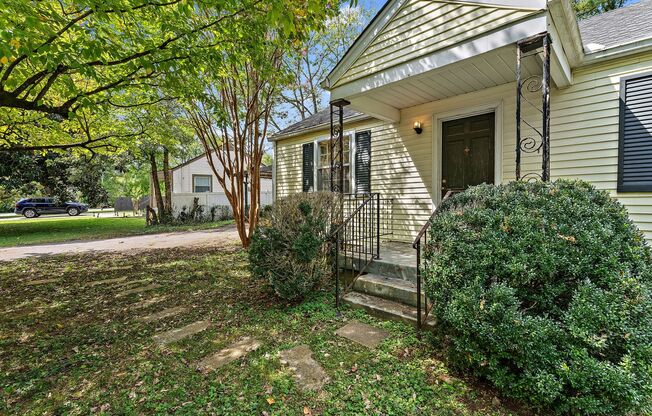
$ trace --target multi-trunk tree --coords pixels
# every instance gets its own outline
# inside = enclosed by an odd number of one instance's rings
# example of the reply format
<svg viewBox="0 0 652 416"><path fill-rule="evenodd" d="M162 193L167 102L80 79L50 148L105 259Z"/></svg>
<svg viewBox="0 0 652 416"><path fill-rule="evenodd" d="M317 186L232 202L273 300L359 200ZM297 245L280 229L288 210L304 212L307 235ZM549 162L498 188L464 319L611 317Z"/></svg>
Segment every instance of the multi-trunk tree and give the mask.
<svg viewBox="0 0 652 416"><path fill-rule="evenodd" d="M303 43L306 38L316 30L321 30L326 19L333 17L339 8L338 4L320 0L307 2L288 2L288 11L294 18L288 23L277 24L266 18L247 18L240 21L240 27L236 31L240 40L231 47L223 47L220 54L215 54L205 64L201 76L191 81L195 92L188 97L186 106L188 117L193 128L203 145L210 165L232 207L235 223L243 246L248 247L253 232L257 226L260 206L260 169L264 154L264 147L270 128L273 107L278 101L281 92L292 80L283 59ZM263 10L269 5L260 5Z"/></svg>

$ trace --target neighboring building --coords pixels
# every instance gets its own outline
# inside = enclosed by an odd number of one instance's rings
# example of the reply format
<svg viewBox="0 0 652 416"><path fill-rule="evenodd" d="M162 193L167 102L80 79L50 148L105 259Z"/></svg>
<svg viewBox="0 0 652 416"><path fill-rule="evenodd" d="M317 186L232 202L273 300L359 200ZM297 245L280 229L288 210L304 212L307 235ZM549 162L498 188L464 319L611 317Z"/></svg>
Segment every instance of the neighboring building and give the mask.
<svg viewBox="0 0 652 416"><path fill-rule="evenodd" d="M345 192L362 194L372 192L392 201L391 216L392 239L411 241L446 192L485 182L498 183L516 179L517 125L521 130L519 173L527 179L543 172L545 148L530 153L541 143L545 120L549 120L549 172L551 178L579 178L609 192L623 203L648 240L652 239L652 0L648 0L577 22L569 0L467 0L463 1L389 0L322 84L336 101L342 99L351 103L344 107ZM325 110L274 135L274 191L277 198L295 193L329 189L329 140L331 128L331 110ZM546 38L549 42L549 96L545 95L545 56ZM517 113L517 65L520 61L521 113ZM546 119L543 104L548 96L550 116Z"/></svg>
<svg viewBox="0 0 652 416"><path fill-rule="evenodd" d="M179 212L184 206L190 208L195 197L199 198L199 204L207 208L218 205L231 206L217 178L214 174L205 155L205 153L171 169L172 175L172 205L175 212ZM272 174L271 167L261 165L260 184L261 191L260 196L261 205L267 205L272 203ZM163 182L163 173L159 171L159 179ZM151 201L155 200L152 194Z"/></svg>

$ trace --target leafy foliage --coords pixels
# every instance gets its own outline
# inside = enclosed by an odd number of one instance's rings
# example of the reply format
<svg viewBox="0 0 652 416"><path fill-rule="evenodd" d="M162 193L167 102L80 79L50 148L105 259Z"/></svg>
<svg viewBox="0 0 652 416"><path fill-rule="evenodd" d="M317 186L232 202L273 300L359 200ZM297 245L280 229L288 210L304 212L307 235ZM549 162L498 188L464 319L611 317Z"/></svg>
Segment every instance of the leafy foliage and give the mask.
<svg viewBox="0 0 652 416"><path fill-rule="evenodd" d="M575 11L579 18L585 18L612 10L614 10L624 6L627 0L573 0L572 4Z"/></svg>
<svg viewBox="0 0 652 416"><path fill-rule="evenodd" d="M39 196L45 196L56 197L62 200L80 200L92 206L102 205L108 203L108 195L106 187L102 183L102 179L105 173L110 171L113 163L105 157L99 156L89 161L85 158L70 152L63 153L47 152L43 154L30 152L0 152L0 186L4 190L0 195L0 209L12 210L15 202L22 197Z"/></svg>
<svg viewBox="0 0 652 416"><path fill-rule="evenodd" d="M180 90L186 90L185 79L196 77L211 64L220 69L233 62L229 50L249 45L246 37L260 32L249 22L256 22L284 38L299 38L312 27L320 26L322 21L337 10L338 4L325 1L281 0L210 0L199 2L176 0L163 1L131 0L45 0L41 1L5 0L0 11L0 109L0 147L14 149L45 150L56 148L81 147L91 151L118 143L143 133L139 131L124 131L120 110L144 107L175 98ZM89 130L88 119L101 120Z"/></svg>
<svg viewBox="0 0 652 416"><path fill-rule="evenodd" d="M324 107L325 93L320 84L346 52L350 46L355 40L371 17L369 12L360 5L341 7L338 14L329 18L322 27L312 31L297 47L291 49L284 58L283 69L289 73L291 77L289 85L280 93L280 104L275 109L274 123L276 128L281 128L289 123L298 121L316 113Z"/></svg>
<svg viewBox="0 0 652 416"><path fill-rule="evenodd" d="M652 289L650 277L650 251L641 234L629 219L623 206L587 183L561 180L553 183L513 183L498 186L480 185L444 202L441 214L433 220L427 254L426 286L442 333L448 339L451 358L458 365L488 379L505 394L560 413L617 415L643 409L650 410L652 387Z"/></svg>
<svg viewBox="0 0 652 416"><path fill-rule="evenodd" d="M287 197L276 202L272 208L266 223L259 227L254 234L249 248L250 268L255 277L268 280L278 295L285 299L301 299L315 289L330 273L329 253L326 241L332 201L332 196L327 193L302 193Z"/></svg>

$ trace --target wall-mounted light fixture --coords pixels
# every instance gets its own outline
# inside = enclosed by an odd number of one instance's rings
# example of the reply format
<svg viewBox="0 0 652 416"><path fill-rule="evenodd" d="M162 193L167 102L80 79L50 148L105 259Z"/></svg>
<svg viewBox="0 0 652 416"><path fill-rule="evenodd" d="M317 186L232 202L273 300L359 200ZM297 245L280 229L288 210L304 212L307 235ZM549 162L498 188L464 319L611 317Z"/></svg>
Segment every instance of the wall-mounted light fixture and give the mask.
<svg viewBox="0 0 652 416"><path fill-rule="evenodd" d="M415 121L413 127L415 131L417 134L421 134L423 130L419 121Z"/></svg>

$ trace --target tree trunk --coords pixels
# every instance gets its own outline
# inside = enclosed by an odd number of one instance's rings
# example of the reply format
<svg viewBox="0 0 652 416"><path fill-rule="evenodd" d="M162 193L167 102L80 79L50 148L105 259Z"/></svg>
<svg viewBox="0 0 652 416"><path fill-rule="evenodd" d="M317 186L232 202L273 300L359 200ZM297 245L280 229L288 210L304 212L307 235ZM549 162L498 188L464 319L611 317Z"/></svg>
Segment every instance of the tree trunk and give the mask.
<svg viewBox="0 0 652 416"><path fill-rule="evenodd" d="M169 160L169 152L167 148L164 148L163 159L164 184L165 188L165 198L164 202L165 216L170 218L172 215L172 204L171 199L172 185L172 181Z"/></svg>
<svg viewBox="0 0 652 416"><path fill-rule="evenodd" d="M158 224L158 218L155 211L152 208L149 204L146 207L146 224L149 225L153 225Z"/></svg>
<svg viewBox="0 0 652 416"><path fill-rule="evenodd" d="M158 213L158 218L159 222L163 222L163 219L165 215L165 208L163 199L161 193L160 187L160 183L158 177L158 172L155 154L154 152L149 153L150 167L150 171L152 180L152 184L154 192L154 196Z"/></svg>

